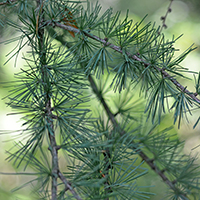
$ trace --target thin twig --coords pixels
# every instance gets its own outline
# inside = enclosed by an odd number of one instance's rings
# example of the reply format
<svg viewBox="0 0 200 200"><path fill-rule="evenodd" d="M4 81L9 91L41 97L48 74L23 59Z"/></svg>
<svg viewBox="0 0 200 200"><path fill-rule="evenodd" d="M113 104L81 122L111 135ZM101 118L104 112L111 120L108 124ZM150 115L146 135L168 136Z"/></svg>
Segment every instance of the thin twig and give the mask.
<svg viewBox="0 0 200 200"><path fill-rule="evenodd" d="M59 171L58 170L58 175L61 180L64 184L65 186L65 191L69 190L73 195L75 199L76 198L78 200L82 200L81 196L80 198L79 196L72 187L71 185L66 179L63 174Z"/></svg>
<svg viewBox="0 0 200 200"><path fill-rule="evenodd" d="M121 135L125 134L125 130L121 129L118 124L116 120L114 115L109 108L104 99L98 92L97 86L91 76L89 76L88 79L94 92L97 96L103 105L106 112L113 125L114 126L122 130L120 131ZM170 188L175 191L177 190L173 183L165 176L164 172L158 169L156 165L152 162L150 158L140 150L137 150L142 159L151 167L151 169L155 171ZM175 79L167 73L167 72L156 66L153 67L158 70L163 76L167 78L177 87L182 91L192 98L195 101L200 104L200 99L197 98L194 93L193 93L188 90ZM107 40L103 39L100 38L96 36L86 32L81 32L83 33L90 38L100 42L107 46L122 54L123 53L120 47L108 42ZM51 22L49 21L46 23L52 26L55 26L78 33L80 32L79 29L73 28L74 27L64 25L56 22ZM129 53L126 54L134 59L144 64L145 67L148 67L150 64L147 63L136 55L132 55ZM185 197L187 196L183 194L184 198Z"/></svg>
<svg viewBox="0 0 200 200"><path fill-rule="evenodd" d="M161 28L159 32L160 33L161 33L163 28L167 28L167 26L165 22L166 22L167 17L170 12L171 14L172 8L171 8L173 1L174 0L170 0L170 3L167 9L165 16L161 16L162 24Z"/></svg>
<svg viewBox="0 0 200 200"><path fill-rule="evenodd" d="M46 88L48 84L44 84L44 91L46 91L46 117L45 116L48 126L48 134L50 142L50 146L49 149L51 153L52 159L52 171L51 175L52 179L51 190L51 196L52 200L57 200L57 189L58 185L57 181L59 168L58 159L58 152L57 145L55 137L55 133L53 121L52 112L51 99L49 93L47 93L48 89L49 88ZM43 28L39 28L44 20L44 11L43 6L44 0L36 0L38 11L36 27L37 31L36 33L38 36L38 40L40 55L40 59L42 75L43 82L45 83L48 78L49 78L44 66L46 66L46 56L44 42L44 30Z"/></svg>
<svg viewBox="0 0 200 200"><path fill-rule="evenodd" d="M90 74L88 79L90 83L91 87L93 90L93 91L99 99L101 102L106 112L114 127L118 129L120 133L120 135L122 135L126 134L125 130L122 129L116 120L114 116L106 103L104 99L99 93L96 85L91 75L90 77ZM177 189L173 183L168 179L164 173L164 171L162 171L154 164L153 160L149 158L146 154L139 149L139 150L135 148L136 151L140 156L150 167L155 173L159 175L162 179L172 190L177 191ZM186 197L186 194L181 194L185 197Z"/></svg>
<svg viewBox="0 0 200 200"><path fill-rule="evenodd" d="M173 84L183 92L189 96L195 101L199 104L200 104L200 99L196 97L196 93L190 92L186 87L182 85L175 79L169 74L164 70L160 68L157 66L152 66L161 73L164 77L169 79ZM83 33L88 37L92 39L100 42L106 46L107 46L116 51L122 54L123 53L121 48L109 42L105 39L102 39L90 33L86 32L81 32ZM78 33L81 31L78 29L74 28L70 26L67 26L63 24L57 22L53 22L47 21L46 24L53 26L55 26L54 25L63 29L72 31L76 33ZM126 52L127 55L133 59L142 63L146 68L150 66L150 64L145 62L144 60L140 58L136 55L132 55L128 52Z"/></svg>
<svg viewBox="0 0 200 200"><path fill-rule="evenodd" d="M103 105L104 109L105 109L107 114L109 118L115 127L116 126L118 125L116 121L114 116L110 110L104 99L98 91L98 89L92 77L91 77L89 74L88 79L92 87L93 91L97 96L99 100L100 100Z"/></svg>

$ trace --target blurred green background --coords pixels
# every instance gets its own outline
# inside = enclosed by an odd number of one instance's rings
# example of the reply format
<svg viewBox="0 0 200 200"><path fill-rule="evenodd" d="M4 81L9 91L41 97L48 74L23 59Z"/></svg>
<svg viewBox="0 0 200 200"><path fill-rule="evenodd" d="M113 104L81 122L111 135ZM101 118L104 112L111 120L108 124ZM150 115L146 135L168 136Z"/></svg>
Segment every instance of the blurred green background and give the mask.
<svg viewBox="0 0 200 200"><path fill-rule="evenodd" d="M168 28L163 31L167 38L171 39L173 35L177 37L182 34L184 35L177 41L176 46L182 52L188 48L193 42L196 47L200 46L200 0L174 0L172 6L172 11L168 16L166 22ZM103 7L103 11L110 7L114 7L114 11L122 10L122 16L126 15L126 10L129 9L129 18L133 18L134 22L140 21L147 13L148 15L144 22L155 22L157 26L161 25L161 16L165 15L170 1L164 0L100 0L99 2ZM2 42L8 39L7 36L11 37L11 30L1 31L0 40L0 81L9 81L13 80L13 74L23 67L24 62L20 59L21 55L19 55L16 68L14 66L14 59L5 65L4 64L7 59L6 55L10 52L13 47L13 44L5 45ZM14 193L10 190L28 181L27 177L10 175L10 176L0 174L0 199L14 200L15 199L25 199L27 200L32 199L28 188L23 189ZM194 131L192 127L199 116L197 112L191 117L189 119L191 123L183 122L179 130L175 127L179 135L181 140L186 140L184 149L185 153L194 155L200 151L200 148L191 149L197 146L200 142L199 126L198 125ZM11 163L9 163L5 160L7 156L5 151L12 147L13 141L14 135L6 134L0 136L0 172L13 172L23 170L21 169L14 169ZM6 115L12 111L5 105L5 100L0 100L0 130L16 130L20 129L20 124L18 116L10 115ZM155 185L159 184L159 188L154 187L148 190L158 193L158 195L150 199L157 200L163 198L163 192L166 187L159 178L153 173L149 173L148 177L143 181L148 185ZM198 48L190 54L182 64L185 67L198 72L200 69L200 49ZM0 85L0 97L1 99L7 95L8 91ZM186 87L186 84L191 91L196 91L193 85L189 83L183 83ZM169 120L165 125L172 125L173 120Z"/></svg>

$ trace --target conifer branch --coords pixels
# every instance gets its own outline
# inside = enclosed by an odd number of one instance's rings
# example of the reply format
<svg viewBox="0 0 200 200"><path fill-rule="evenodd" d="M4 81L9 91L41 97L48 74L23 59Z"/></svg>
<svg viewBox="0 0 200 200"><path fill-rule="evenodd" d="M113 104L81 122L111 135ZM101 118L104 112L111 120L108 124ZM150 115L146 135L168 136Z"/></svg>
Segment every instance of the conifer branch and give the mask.
<svg viewBox="0 0 200 200"><path fill-rule="evenodd" d="M57 200L57 189L58 185L57 181L59 168L58 161L58 152L57 145L55 137L55 133L53 121L52 112L51 100L50 96L51 96L47 91L49 90L45 87L48 87L46 81L48 81L48 75L45 69L46 63L46 58L44 42L44 30L43 28L39 28L44 20L43 9L43 0L37 0L38 13L37 17L36 30L36 35L38 32L38 39L40 56L40 60L42 73L42 77L44 85L44 91L46 91L46 121L48 128L48 134L50 142L50 147L49 147L52 157L52 172L51 177L52 175L51 195L52 200Z"/></svg>
<svg viewBox="0 0 200 200"><path fill-rule="evenodd" d="M116 120L114 115L111 111L109 107L105 101L103 97L98 91L97 87L91 75L89 75L88 79L90 83L91 87L93 90L93 91L98 98L102 104L107 114L113 125L113 126L119 130L121 136L127 133L126 132L126 131L122 129ZM150 159L145 153L140 150L142 149L135 149L136 151L140 156L149 166L155 173L159 175L162 179L173 191L177 191L177 189L172 181L169 180L164 173L164 171L159 169L153 161L155 160ZM186 197L185 193L184 195L183 193L182 196Z"/></svg>
<svg viewBox="0 0 200 200"><path fill-rule="evenodd" d="M46 97L47 101L46 106L46 116L47 124L49 125L48 136L49 134L50 145L49 149L51 153L52 157L52 177L51 194L52 200L57 200L57 191L58 185L57 178L59 177L64 184L65 186L65 193L68 189L69 190L77 200L82 200L71 186L71 185L66 179L60 171L59 169L58 156L58 150L61 148L57 144L55 136L55 132L54 128L53 119L57 119L57 115L56 117L52 112L54 109L51 105L51 99L49 94L47 92ZM44 20L43 9L43 0L37 0L38 12L36 27L36 33L38 33L38 40L41 54L40 56L42 67L41 65L42 68L46 66L46 57L44 48L44 30L41 25ZM43 83L45 83L46 78L49 79L48 75L44 69L43 72ZM44 91L49 91L45 89L44 87ZM43 84L46 85L48 84Z"/></svg>
<svg viewBox="0 0 200 200"><path fill-rule="evenodd" d="M65 186L65 193L67 190L71 190L70 191L77 200L82 200L81 196L80 198L79 196L72 187L71 185L66 179L63 174L59 171L58 170L58 175L60 179L61 179Z"/></svg>
<svg viewBox="0 0 200 200"><path fill-rule="evenodd" d="M51 200L57 200L59 191L58 192L59 185L58 178L63 183L61 187L64 186L63 190L64 194L69 190L75 199L79 200L83 200L77 193L78 189L75 187L73 188L71 184L60 170L58 159L58 150L62 148L62 145L57 145L55 126L54 121L60 118L52 113L55 111L53 106L57 107L52 97L54 93L51 86L55 84L50 81L50 75L47 70L48 64L53 62L48 61L48 45L46 42L46 36L44 30L44 26L59 27L77 34L81 36L85 36L99 42L104 46L108 47L119 53L124 55L124 49L109 42L107 38L103 39L94 35L87 31L80 30L74 26L62 24L52 18L52 21L45 21L44 16L47 16L43 7L44 0L35 0L37 7L36 12L33 30L32 33L37 43L37 52L39 63L35 62L37 64L37 70L39 71L41 84L40 87L42 95L42 111L43 115L41 117L42 128L44 128L41 133L44 134L43 130L47 130L47 139L49 143L48 149L51 153L51 174ZM138 148L133 146L133 147L126 146L128 150L132 149L134 154L137 153L157 175L159 175L164 182L174 191L175 195L179 192L178 197L185 199L187 199L187 193L183 190L180 189L178 183L182 184L179 179L171 180L171 175L167 175L168 170L164 171L167 167L162 170L155 162L156 157L152 159L146 155L142 149ZM141 58L139 54L132 54L128 52L125 52L126 56L136 61L142 65L142 68L154 68L157 73L163 77L170 80L177 88L190 97L197 103L200 104L200 99L196 97L198 93L193 93L188 90L182 85L171 75L164 68L158 67L159 65L152 66L150 63ZM108 122L111 122L113 129L122 136L126 136L128 134L116 117L119 112L113 114L112 111L102 95L99 91L95 82L91 75L88 75L88 80L94 93L101 103L108 117ZM103 173L100 172L103 177L108 177L110 173L109 171L112 167L109 161L112 157L111 151L108 146L104 146L105 151L102 151L104 157L105 165ZM107 195L113 192L108 179L108 178L104 182L105 187L103 193ZM8 0L0 3L0 5L10 4L15 2L17 0ZM51 54L62 58L63 54L57 53L59 54ZM107 138L114 137L112 130ZM167 14L171 11L171 4L173 0L171 2ZM55 61L57 67L58 65L56 58L51 60ZM136 140L131 140L132 144L136 144ZM63 93L64 97L68 92L68 91ZM108 197L103 200L109 200L109 197ZM149 152L154 152L154 150L149 150ZM131 188L126 192L130 192ZM89 194L86 194L88 199ZM64 86L63 91L66 89ZM43 114L43 108L45 111ZM74 150L78 152L78 149ZM81 187L84 187L84 183ZM65 130L63 132L65 135ZM119 144L121 145L121 140ZM64 68L63 64L62 68ZM60 78L59 73L58 76Z"/></svg>
<svg viewBox="0 0 200 200"><path fill-rule="evenodd" d="M197 96L196 93L194 93L186 89L186 87L181 84L169 74L164 70L160 68L157 66L153 66L156 70L160 72L164 77L164 78L168 78L173 84L183 92L189 96L196 102L199 104L200 104L200 99L195 96ZM116 51L122 54L123 53L121 48L120 47L113 44L107 41L107 39L102 39L90 33L84 31L83 33L88 37L92 39L100 42L106 46L107 46ZM47 24L52 26L56 26L66 30L72 31L79 34L80 30L57 22L51 22L49 21L44 24L48 25ZM150 63L146 63L143 59L140 58L136 55L132 55L128 52L126 52L127 55L133 59L142 63L145 67L146 68L150 66Z"/></svg>
<svg viewBox="0 0 200 200"><path fill-rule="evenodd" d="M88 77L88 79L89 81L92 89L95 94L100 101L103 105L103 106L106 111L106 112L114 127L118 128L119 127L117 121L116 121L114 116L106 103L103 97L98 91L98 89L92 77L91 76L90 74ZM103 153L105 161L106 161L106 167L104 176L108 177L108 172L111 167L109 163L109 160L111 155L108 147ZM111 192L111 188L109 187L105 190L109 193ZM109 185L109 183L110 182L106 181L105 185ZM104 200L106 200L110 199L108 198L106 199Z"/></svg>
<svg viewBox="0 0 200 200"><path fill-rule="evenodd" d="M0 7L2 5L11 4L17 1L18 0L6 0L8 1L0 2Z"/></svg>
<svg viewBox="0 0 200 200"><path fill-rule="evenodd" d="M101 94L98 92L98 89L91 75L89 75L88 79L90 83L91 87L93 90L93 91L96 95L98 99L99 99L103 106L109 118L114 126L117 127L118 125L115 119L114 113L113 115L112 113L105 101Z"/></svg>

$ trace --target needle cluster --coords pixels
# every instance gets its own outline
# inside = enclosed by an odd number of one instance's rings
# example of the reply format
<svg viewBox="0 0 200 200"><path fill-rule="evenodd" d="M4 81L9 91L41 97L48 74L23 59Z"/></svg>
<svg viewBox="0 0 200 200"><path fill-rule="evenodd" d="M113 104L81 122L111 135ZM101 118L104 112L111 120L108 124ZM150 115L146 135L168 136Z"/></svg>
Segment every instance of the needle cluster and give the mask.
<svg viewBox="0 0 200 200"><path fill-rule="evenodd" d="M15 82L4 83L11 88L7 100L7 105L14 110L12 114L20 114L22 122L22 129L18 132L22 139L14 144L14 148L9 151L8 160L13 162L16 167L24 166L24 170L32 170L21 175L35 175L34 179L29 182L33 187L33 196L37 199L72 199L83 200L148 199L157 194L149 192L152 185L144 181L148 175L148 171L153 171L169 189L163 192L163 199L185 199L199 198L200 169L196 162L196 158L184 154L182 150L183 143L179 141L176 133L172 135L173 127L163 127L161 123L167 119L169 111L180 128L183 119L187 119L188 114L191 115L194 109L199 109L200 102L198 98L199 90L200 75L181 66L181 63L194 48L190 47L177 57L175 43L179 38L166 39L160 28L151 23L145 23L145 18L139 22L135 22L126 15L124 19L120 17L120 12L114 13L111 7L100 15L101 7L97 2L94 6L76 1L41 0L31 1L12 0L1 3L2 11L1 24L9 26L21 34L18 38L8 39L5 43L17 41L18 43L8 61L19 54L25 47L29 49L23 57L26 62L26 66L20 66L21 71L15 75ZM182 83L189 78L183 74L194 73L196 91L191 92ZM17 20L9 18L9 10L14 8ZM198 120L194 126L198 126Z"/></svg>

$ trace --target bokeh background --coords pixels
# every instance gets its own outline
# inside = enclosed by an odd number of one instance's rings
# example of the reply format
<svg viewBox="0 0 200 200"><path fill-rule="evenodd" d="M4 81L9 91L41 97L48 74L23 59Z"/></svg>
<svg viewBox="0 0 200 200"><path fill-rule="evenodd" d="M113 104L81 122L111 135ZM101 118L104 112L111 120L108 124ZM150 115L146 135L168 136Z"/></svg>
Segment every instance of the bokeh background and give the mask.
<svg viewBox="0 0 200 200"><path fill-rule="evenodd" d="M200 15L200 0L174 0L172 6L172 12L167 16L166 24L168 28L163 30L163 32L167 38L171 39L173 35L177 37L182 34L183 35L177 42L175 47L179 49L181 53L194 43L194 46L198 47L196 50L189 54L185 61L181 64L185 67L198 72L200 69ZM147 13L148 15L144 22L150 21L158 26L162 24L160 19L166 12L170 2L169 0L100 0L99 2L102 6L102 12L111 6L116 11L121 10L122 17L126 15L126 10L129 9L129 18L132 18L134 22L140 21ZM6 64L4 64L8 58L6 55L13 49L13 44L9 44L5 45L4 41L8 39L7 37L12 35L12 30L6 30L10 32L0 31L0 82L7 81L12 81L14 73L18 72L24 63L20 54L16 63L14 59ZM27 181L27 177L12 175L9 176L0 174L0 200L6 199L9 200L20 199L33 200L29 192L29 187L16 192L12 193L11 189L20 185ZM198 113L194 113L193 117L189 117L190 123L184 122L179 130L176 125L175 128L178 133L181 140L185 140L185 145L184 149L185 153L195 155L200 152L200 132L200 125L193 130L192 126L193 126L198 117ZM7 88L4 88L0 83L0 133L4 130L20 130L20 124L19 117L14 115L6 115L12 112L5 104L6 101L1 98L5 97L8 93ZM17 172L24 169L16 169L11 165L13 164L6 161L7 156L6 151L12 147L15 134L7 134L0 135L0 172ZM153 187L148 190L158 194L157 196L151 198L152 200L163 199L163 193L166 187L159 178L153 173L149 173L149 178L144 180L147 185L155 185L159 184L159 188ZM191 91L195 91L194 84L193 86L194 81L182 83L188 86ZM165 125L172 125L173 119L168 121Z"/></svg>

